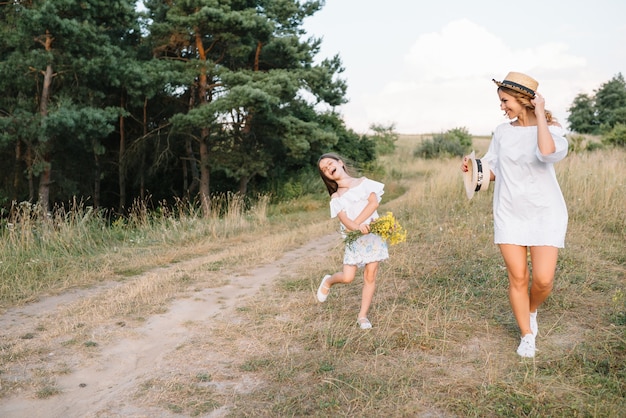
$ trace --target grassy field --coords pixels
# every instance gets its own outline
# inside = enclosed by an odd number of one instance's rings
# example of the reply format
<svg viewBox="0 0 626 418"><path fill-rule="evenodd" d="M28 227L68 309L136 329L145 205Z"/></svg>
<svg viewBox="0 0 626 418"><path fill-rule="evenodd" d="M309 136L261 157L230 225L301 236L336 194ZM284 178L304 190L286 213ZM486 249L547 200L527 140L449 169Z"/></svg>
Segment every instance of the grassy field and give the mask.
<svg viewBox="0 0 626 418"><path fill-rule="evenodd" d="M179 372L151 376L132 394L135 401L183 416L203 416L226 406L226 416L509 417L626 417L626 151L608 150L570 155L556 167L570 215L566 247L560 254L553 294L539 312L538 356L523 360L514 353L520 336L508 303L506 271L492 237L491 191L465 199L458 160L422 160L411 157L421 138L402 135L395 154L383 158L386 188L381 211L391 210L410 233L406 242L391 248L390 260L380 266L376 296L369 316L375 328L365 333L354 324L360 301L361 282L333 287L326 304L315 303L313 295L323 275L341 268L341 246L276 279L261 297L240 301L228 321L220 321L177 350ZM71 372L71 367L39 367L36 358L62 340L66 350L85 351L101 323L125 321L128 329L154 313L166 312L172 299L210 274L249 269L278 259L281 253L336 230L336 223L328 220L327 199L324 195L274 207L262 202L249 212L236 202L225 202L227 217L203 220L181 207L182 216L165 213L156 218L138 209L136 220L104 229L103 221L80 206L49 227L21 222L6 227L0 250L0 307L4 310L54 294L113 280L123 284L123 290L113 290L63 313L68 317L40 324L39 338L26 338L26 333L5 336L0 347L0 395L8 397L20 390L33 390L42 398L55 396L54 375ZM212 261L182 274L154 278L140 285L142 273L211 253ZM220 375L205 359L213 352L224 353L231 377L256 382L242 390L219 388ZM488 138L477 138L474 145L479 155L486 150ZM31 364L20 378L16 378L15 363ZM99 340L102 346L115 339L115 332Z"/></svg>

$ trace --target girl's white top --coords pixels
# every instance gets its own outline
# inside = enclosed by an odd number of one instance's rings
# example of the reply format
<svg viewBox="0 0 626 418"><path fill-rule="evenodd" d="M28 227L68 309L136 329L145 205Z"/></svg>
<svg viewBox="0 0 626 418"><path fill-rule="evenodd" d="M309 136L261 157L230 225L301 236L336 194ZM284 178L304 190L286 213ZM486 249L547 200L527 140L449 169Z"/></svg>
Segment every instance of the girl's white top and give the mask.
<svg viewBox="0 0 626 418"><path fill-rule="evenodd" d="M375 193L379 203L384 193L384 184L364 177L363 176L359 184L349 189L338 197L331 198L330 205L330 210L331 218L334 218L343 210L352 221L361 213L368 203L368 199L371 193ZM370 218L362 223L368 224L379 216L376 210ZM342 231L346 228L341 223Z"/></svg>
<svg viewBox="0 0 626 418"><path fill-rule="evenodd" d="M568 145L563 128L556 126L548 126L557 150L549 155L541 155L537 143L537 126L522 127L505 123L496 127L490 146L482 160L487 161L496 177L493 199L494 231L494 240L496 244L513 244L527 246L551 246L563 248L568 219L566 204L557 180L553 164L561 160L567 155Z"/></svg>

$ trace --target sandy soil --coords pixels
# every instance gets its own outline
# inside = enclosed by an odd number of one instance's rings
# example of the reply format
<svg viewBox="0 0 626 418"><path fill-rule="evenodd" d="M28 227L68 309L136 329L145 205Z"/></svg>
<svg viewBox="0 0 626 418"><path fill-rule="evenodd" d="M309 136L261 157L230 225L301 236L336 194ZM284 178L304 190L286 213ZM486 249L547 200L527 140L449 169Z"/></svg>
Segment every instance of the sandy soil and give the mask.
<svg viewBox="0 0 626 418"><path fill-rule="evenodd" d="M55 386L61 392L41 400L32 392L24 391L13 397L0 400L0 418L21 417L172 417L181 416L159 408L153 408L143 405L136 397L137 386L149 379L152 375L163 374L171 364L168 359L175 355L177 349L197 337L197 333L208 333L214 325L230 316L237 305L241 306L242 299L254 297L279 276L284 268L292 269L336 245L336 233L315 240L302 247L286 253L277 261L248 271L236 273L218 287L195 289L192 298L187 297L174 300L169 306L167 312L151 316L126 337L98 347L91 356L79 356L63 359L55 358L55 362L70 365L68 372L55 377ZM103 292L119 284L107 283L91 289L73 291L5 312L0 318L0 328L5 335L15 332L32 330L40 320L74 301L97 292ZM205 262L200 258L173 265L170 269L178 271L191 270ZM230 376L227 384L231 387L249 387L256 383L244 381L242 376ZM226 364L232 361L226 353L207 353L213 362ZM228 410L227 406L206 416L217 417L225 415ZM48 356L68 356L71 350L62 351ZM188 327L190 321L201 326ZM153 271L145 274L158 274Z"/></svg>

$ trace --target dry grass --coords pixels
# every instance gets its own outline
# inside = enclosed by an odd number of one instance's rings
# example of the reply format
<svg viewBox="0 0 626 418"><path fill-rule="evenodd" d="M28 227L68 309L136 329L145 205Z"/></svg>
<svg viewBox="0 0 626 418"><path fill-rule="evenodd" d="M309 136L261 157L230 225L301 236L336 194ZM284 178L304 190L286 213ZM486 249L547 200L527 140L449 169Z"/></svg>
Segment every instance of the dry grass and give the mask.
<svg viewBox="0 0 626 418"><path fill-rule="evenodd" d="M241 197L237 195L225 195L212 200L212 214L207 218L201 217L193 207L181 203L175 208L159 207L151 213L143 203L135 203L129 218L116 220L110 225L103 215L79 204L74 204L70 210L58 210L53 217L40 216L36 208L26 204L20 205L8 221L0 220L0 312L10 307L35 301L44 296L63 293L69 289L86 287L112 280L123 280L153 269L221 250L223 246L257 239L269 231L282 233L287 229L289 216L273 216L268 213L269 197L260 195L247 211ZM307 214L298 217L298 223L306 226L319 220L315 215L322 207L322 201L310 201Z"/></svg>
<svg viewBox="0 0 626 418"><path fill-rule="evenodd" d="M594 197L586 217L573 211L567 249L562 252L555 291L540 315L539 356L534 360L522 362L515 353L519 334L508 304L505 270L492 238L489 193L467 202L463 195L457 161L409 161L400 163L408 193L384 206L396 212L413 234L408 244L393 248L391 260L382 267L371 318L376 328L365 334L354 325L360 298L359 284L335 288L325 305L310 303L319 278L341 262L340 253L309 263L307 277L296 275L283 279L269 298L246 307L237 322L224 324L210 336L239 354L236 364L249 381L259 382L254 388L221 400L221 404L231 405L234 416L593 416L619 417L626 413L625 322L615 315L624 310L624 304L616 305L610 297L624 287L624 209L610 199L599 206L609 212L593 207ZM624 184L614 180L616 172L625 173L623 151L591 155L582 163L576 155L561 164L558 175L574 177L563 185L569 203L581 196L575 173L583 173L580 164L595 166L604 162L613 168L598 173L602 190L586 191L600 195L624 195ZM227 342L246 342L247 351ZM597 221L610 226L608 231L598 230Z"/></svg>
<svg viewBox="0 0 626 418"><path fill-rule="evenodd" d="M302 245L312 238L328 233L329 222L301 222L297 227L289 228L279 220L271 220L266 217L263 222L232 221L247 227L248 234L234 234L230 237L223 236L217 242L212 234L203 241L161 243L162 248L148 247L145 251L126 248L124 252L127 258L113 257L106 253L98 255L98 259L106 260L106 267L100 267L101 274L83 279L85 283L99 284L95 291L77 290L84 295L47 313L34 314L31 321L24 318L24 323L2 329L0 341L0 397L22 390L31 390L44 399L59 393L53 377L65 374L59 365L63 358L71 358L71 369L95 354L100 348L126 337L135 335L134 329L144 324L151 315L165 313L174 298L191 298L198 287L219 287L229 283L225 276L252 268L260 264L271 263L286 251ZM55 295L71 291L76 285L71 282L64 288L56 281ZM45 295L34 292L30 300L45 300ZM16 320L7 319L4 325L15 325ZM101 281L108 273L114 281ZM54 353L54 359L47 357L48 353ZM82 274L77 268L74 274ZM65 269L56 273L63 274Z"/></svg>
<svg viewBox="0 0 626 418"><path fill-rule="evenodd" d="M595 209L596 195L624 196L624 182L614 181L615 173L626 173L623 151L589 155L584 162L576 155L562 163L558 170L570 207L577 198L591 205L582 211L573 210L567 249L562 252L555 291L540 313L539 357L522 362L515 353L519 334L509 307L504 266L492 241L490 193L465 201L456 161L411 161L405 151L389 163L394 170L402 169L400 182L409 191L384 207L394 211L412 233L409 243L393 248L391 260L382 266L371 316L375 329L364 333L354 323L360 300L360 284L334 288L325 305L311 301L320 276L341 265L341 251L309 262L305 268L281 279L271 293L242 308L232 320L218 324L208 339L184 347L184 358L200 358L209 351L222 360L236 353L236 358L224 368L207 366L207 361L198 361L197 367L229 388L211 393L212 401L233 416L577 416L617 417L626 414L626 374L624 301L610 297L624 291L624 207L612 199L606 199ZM577 185L584 177L582 166L604 164L612 168L598 171L597 189L581 192ZM198 383L196 393L181 389L185 399L198 401L206 396ZM171 400L176 398L164 383L160 388ZM180 406L186 414L203 411ZM400 144L410 150L411 142Z"/></svg>
<svg viewBox="0 0 626 418"><path fill-rule="evenodd" d="M457 160L415 161L411 156L419 137L402 137L397 154L386 159L388 193L381 209L393 211L410 233L408 242L391 248L391 259L380 267L377 291L370 316L375 328L365 333L354 324L360 301L361 283L334 287L326 303L318 304L313 296L322 275L340 268L342 255L339 240L333 253L315 255L283 267L280 277L254 299L235 302L236 309L211 324L192 322L186 324L189 339L166 356L161 370L146 377L133 393L134 401L148 411L197 416L307 416L527 416L618 417L626 415L626 264L625 151L606 151L569 157L556 167L571 214L566 249L561 252L554 292L540 312L539 354L534 360L521 360L515 353L519 334L508 303L506 273L492 238L491 191L466 201ZM325 205L311 202L313 212L293 214L294 223L279 222L254 229L248 235L234 234L217 242L197 240L187 249L161 243L166 249L153 249L152 265L164 266L71 305L40 325L41 338L3 341L0 376L4 394L33 386L43 396L55 396L54 376L69 372L73 364L44 367L31 360L65 339L65 349L92 355L97 348L85 343L96 340L102 345L130 332L152 313L165 312L172 298L192 297L194 289L224 285L225 272L245 272L261 264L274 262L282 253L333 230ZM23 382L5 380L15 361L40 371ZM115 268L132 270L137 262L131 255ZM478 154L485 151L488 138L475 142ZM125 327L110 326L124 320Z"/></svg>

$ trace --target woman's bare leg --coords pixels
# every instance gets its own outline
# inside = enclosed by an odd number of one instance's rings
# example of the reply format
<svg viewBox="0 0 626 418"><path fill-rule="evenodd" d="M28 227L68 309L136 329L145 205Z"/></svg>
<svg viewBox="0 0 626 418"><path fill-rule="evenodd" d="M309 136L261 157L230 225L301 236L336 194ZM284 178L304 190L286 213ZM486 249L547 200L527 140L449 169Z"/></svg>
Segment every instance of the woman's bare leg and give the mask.
<svg viewBox="0 0 626 418"><path fill-rule="evenodd" d="M530 298L528 289L530 278L530 272L528 268L527 257L527 248L523 246L504 244L500 244L499 247L507 268L509 283L509 298L512 310L520 330L522 336L532 333L530 327Z"/></svg>
<svg viewBox="0 0 626 418"><path fill-rule="evenodd" d="M534 313L540 305L545 301L552 291L558 255L558 248L547 246L537 246L530 248L531 261L532 265L532 282L530 290L529 311Z"/></svg>

